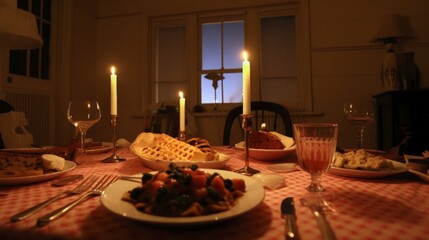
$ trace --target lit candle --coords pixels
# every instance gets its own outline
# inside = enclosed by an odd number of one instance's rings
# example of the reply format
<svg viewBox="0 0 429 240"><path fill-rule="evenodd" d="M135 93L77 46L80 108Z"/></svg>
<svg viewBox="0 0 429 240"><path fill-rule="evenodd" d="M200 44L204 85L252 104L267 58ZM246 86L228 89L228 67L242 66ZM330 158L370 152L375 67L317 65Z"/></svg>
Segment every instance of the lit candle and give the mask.
<svg viewBox="0 0 429 240"><path fill-rule="evenodd" d="M250 76L250 63L247 59L247 52L245 51L244 50L243 55L242 71L243 81L243 115L251 114L251 100L250 93L251 95Z"/></svg>
<svg viewBox="0 0 429 240"><path fill-rule="evenodd" d="M117 76L115 73L115 68L113 65L111 68L111 78L110 76L111 82L111 115L117 115Z"/></svg>
<svg viewBox="0 0 429 240"><path fill-rule="evenodd" d="M179 127L180 125L179 131L184 132L185 130L185 98L183 97L183 93L181 90L179 93L180 100L179 98L179 107L180 123Z"/></svg>

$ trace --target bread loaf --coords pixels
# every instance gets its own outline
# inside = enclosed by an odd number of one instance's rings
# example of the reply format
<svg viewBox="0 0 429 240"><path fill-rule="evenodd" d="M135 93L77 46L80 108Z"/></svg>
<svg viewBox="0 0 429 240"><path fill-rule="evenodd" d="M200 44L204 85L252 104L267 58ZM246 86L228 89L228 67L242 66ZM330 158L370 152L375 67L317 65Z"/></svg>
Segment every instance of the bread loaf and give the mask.
<svg viewBox="0 0 429 240"><path fill-rule="evenodd" d="M142 148L141 156L147 160L156 160L179 161L207 161L207 154L203 153L200 149L185 142L176 139L172 137L165 134L160 134L154 137L152 143L148 146Z"/></svg>
<svg viewBox="0 0 429 240"><path fill-rule="evenodd" d="M253 131L250 133L249 146L250 148L263 149L284 149L285 147L279 138L273 134L269 132L263 131Z"/></svg>

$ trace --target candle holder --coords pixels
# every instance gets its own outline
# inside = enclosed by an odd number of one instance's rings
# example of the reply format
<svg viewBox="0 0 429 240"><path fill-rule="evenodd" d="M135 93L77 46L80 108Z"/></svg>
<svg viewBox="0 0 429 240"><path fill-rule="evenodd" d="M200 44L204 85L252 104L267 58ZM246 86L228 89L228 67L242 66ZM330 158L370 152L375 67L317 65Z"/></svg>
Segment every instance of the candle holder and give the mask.
<svg viewBox="0 0 429 240"><path fill-rule="evenodd" d="M183 141L187 140L186 139L186 135L185 131L179 131L178 138L178 140Z"/></svg>
<svg viewBox="0 0 429 240"><path fill-rule="evenodd" d="M106 163L115 163L127 160L124 158L122 158L116 155L116 131L117 119L117 115L111 115L111 119L112 133L113 131L112 138L112 149L113 147L112 155L109 157L103 160L102 161Z"/></svg>
<svg viewBox="0 0 429 240"><path fill-rule="evenodd" d="M245 166L241 169L234 171L248 176L261 172L258 170L254 169L249 166L249 148L250 132L252 128L252 123L251 118L254 116L251 114L243 114L242 117L242 128L244 131L245 154Z"/></svg>

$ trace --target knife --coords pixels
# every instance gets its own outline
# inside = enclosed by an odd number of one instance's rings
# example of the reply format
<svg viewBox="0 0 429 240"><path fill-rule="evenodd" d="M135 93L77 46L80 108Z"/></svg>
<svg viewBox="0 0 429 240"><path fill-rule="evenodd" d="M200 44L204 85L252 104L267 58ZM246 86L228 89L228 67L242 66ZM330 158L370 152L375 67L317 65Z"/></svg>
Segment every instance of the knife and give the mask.
<svg viewBox="0 0 429 240"><path fill-rule="evenodd" d="M299 234L297 229L296 220L295 210L294 201L292 197L287 197L282 201L281 206L281 212L282 216L285 220L285 239L300 239Z"/></svg>

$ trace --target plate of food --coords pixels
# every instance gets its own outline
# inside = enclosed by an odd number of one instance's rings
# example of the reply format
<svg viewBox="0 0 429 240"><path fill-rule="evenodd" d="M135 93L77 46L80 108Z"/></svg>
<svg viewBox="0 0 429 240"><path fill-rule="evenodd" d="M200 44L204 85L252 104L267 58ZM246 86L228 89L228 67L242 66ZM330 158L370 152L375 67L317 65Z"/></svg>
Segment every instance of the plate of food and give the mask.
<svg viewBox="0 0 429 240"><path fill-rule="evenodd" d="M44 154L40 156L17 155L3 156L0 160L0 186L6 186L17 185L41 182L50 180L60 176L74 169L76 166L75 162L65 160L61 157L51 154Z"/></svg>
<svg viewBox="0 0 429 240"><path fill-rule="evenodd" d="M49 153L53 152L56 147L54 146L42 146L38 147L32 147L14 148L10 148L0 149L0 151L5 152L15 153L32 154L38 154Z"/></svg>
<svg viewBox="0 0 429 240"><path fill-rule="evenodd" d="M362 149L359 150L342 153L336 152L335 155L334 160L331 166L328 170L328 173L340 176L348 177L361 178L381 178L403 173L409 171L406 165L402 163L388 159Z"/></svg>
<svg viewBox="0 0 429 240"><path fill-rule="evenodd" d="M252 131L250 135L249 144L249 156L254 159L264 161L275 161L283 159L295 151L296 147L292 138L283 135L276 132L260 131ZM245 145L244 141L235 144L236 149L244 149Z"/></svg>
<svg viewBox="0 0 429 240"><path fill-rule="evenodd" d="M90 143L85 143L85 150L86 154L98 154L107 152L112 150L113 144L110 142L92 142Z"/></svg>
<svg viewBox="0 0 429 240"><path fill-rule="evenodd" d="M195 164L202 168L221 169L225 167L226 163L230 158L230 156L216 151L211 147L207 140L200 138L193 138L186 141L180 141L165 134L152 133L142 132L130 146L130 151L141 158L143 165L154 170L166 170L170 163L173 163L179 166L188 166Z"/></svg>
<svg viewBox="0 0 429 240"><path fill-rule="evenodd" d="M122 217L147 223L162 225L173 225L178 226L207 224L216 223L236 217L246 213L257 207L263 201L265 194L264 187L255 180L247 176L233 172L223 170L205 169L198 169L198 171L203 171L205 177L216 176L210 181L218 183L220 179L238 180L244 182L244 191L239 194L231 193L234 198L232 203L225 204L225 198L216 198L217 200L211 200L209 204L204 199L204 197L191 197L192 200L182 207L172 206L178 202L166 200L162 203L148 203L143 205L149 208L143 207L137 203L129 200L129 190L138 195L138 189L154 186L152 182L159 182L159 177L156 177L157 172L150 172L154 180L149 180L143 184L131 181L119 180L105 189L101 196L101 201L102 205L112 212ZM202 180L203 185L197 189L205 189L206 181ZM173 211L165 211L165 209L176 209ZM160 172L160 176L165 175L165 172ZM196 180L194 186L191 182L192 187L198 185ZM199 210L193 210L195 205L200 207L195 208ZM160 213L158 209L164 209ZM194 200L197 198L201 199L198 201ZM181 195L175 197L181 198ZM140 177L143 175L135 175ZM228 192L231 190L223 190ZM166 186L169 183L165 182ZM193 174L192 179L195 178Z"/></svg>

